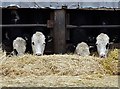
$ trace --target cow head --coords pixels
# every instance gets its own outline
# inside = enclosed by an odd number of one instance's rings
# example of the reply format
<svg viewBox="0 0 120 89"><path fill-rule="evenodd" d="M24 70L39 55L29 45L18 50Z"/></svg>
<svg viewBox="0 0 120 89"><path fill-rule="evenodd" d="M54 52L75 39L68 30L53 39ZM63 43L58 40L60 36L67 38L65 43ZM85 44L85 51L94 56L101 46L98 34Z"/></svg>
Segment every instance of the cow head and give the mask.
<svg viewBox="0 0 120 89"><path fill-rule="evenodd" d="M13 50L17 52L17 55L23 55L25 53L26 49L26 42L23 38L19 37L17 37L13 42Z"/></svg>
<svg viewBox="0 0 120 89"><path fill-rule="evenodd" d="M98 35L96 39L96 44L98 53L101 58L105 58L106 57L108 52L109 38L107 34L102 33Z"/></svg>
<svg viewBox="0 0 120 89"><path fill-rule="evenodd" d="M45 47L45 35L44 37L43 33L37 31L35 34L34 33L31 39L32 41L32 46L33 54L38 55L38 56L43 55Z"/></svg>
<svg viewBox="0 0 120 89"><path fill-rule="evenodd" d="M89 56L90 54L89 49L89 45L88 47L87 43L83 42L80 43L79 42L76 48L75 53L81 56Z"/></svg>

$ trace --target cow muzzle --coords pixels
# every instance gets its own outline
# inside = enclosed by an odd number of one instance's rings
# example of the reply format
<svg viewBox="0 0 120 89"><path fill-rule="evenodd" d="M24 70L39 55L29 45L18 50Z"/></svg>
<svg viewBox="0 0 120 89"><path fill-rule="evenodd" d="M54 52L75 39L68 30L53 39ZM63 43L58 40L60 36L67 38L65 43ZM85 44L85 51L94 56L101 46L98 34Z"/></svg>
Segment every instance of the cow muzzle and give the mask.
<svg viewBox="0 0 120 89"><path fill-rule="evenodd" d="M100 58L106 58L106 54L105 53L101 53L103 54L100 54Z"/></svg>
<svg viewBox="0 0 120 89"><path fill-rule="evenodd" d="M34 55L39 56L43 55L41 54L43 53L37 53Z"/></svg>

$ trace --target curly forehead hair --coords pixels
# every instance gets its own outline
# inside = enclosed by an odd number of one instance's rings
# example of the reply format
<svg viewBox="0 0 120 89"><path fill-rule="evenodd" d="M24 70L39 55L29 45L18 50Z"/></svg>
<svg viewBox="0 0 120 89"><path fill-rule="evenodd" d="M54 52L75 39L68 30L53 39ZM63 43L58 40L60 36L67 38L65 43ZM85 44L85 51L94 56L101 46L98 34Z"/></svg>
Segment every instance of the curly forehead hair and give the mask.
<svg viewBox="0 0 120 89"><path fill-rule="evenodd" d="M109 40L109 38L107 34L101 33L101 34L97 36L96 40L99 41L104 41Z"/></svg>

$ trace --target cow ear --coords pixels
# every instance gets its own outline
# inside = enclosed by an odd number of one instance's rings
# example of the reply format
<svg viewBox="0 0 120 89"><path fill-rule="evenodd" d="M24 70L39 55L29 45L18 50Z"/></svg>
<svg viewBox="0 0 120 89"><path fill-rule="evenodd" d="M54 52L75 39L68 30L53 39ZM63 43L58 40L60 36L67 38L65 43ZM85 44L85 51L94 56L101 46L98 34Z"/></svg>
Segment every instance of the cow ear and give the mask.
<svg viewBox="0 0 120 89"><path fill-rule="evenodd" d="M9 40L10 39L7 32L5 34L5 38Z"/></svg>
<svg viewBox="0 0 120 89"><path fill-rule="evenodd" d="M26 42L28 39L26 36L25 38Z"/></svg>
<svg viewBox="0 0 120 89"><path fill-rule="evenodd" d="M110 45L114 44L114 42L109 42L111 43L107 43Z"/></svg>
<svg viewBox="0 0 120 89"><path fill-rule="evenodd" d="M113 42L109 42L111 43L107 43L106 48L107 48L111 47L109 46L115 43Z"/></svg>
<svg viewBox="0 0 120 89"><path fill-rule="evenodd" d="M47 42L49 43L53 41L53 38L51 36L47 36Z"/></svg>
<svg viewBox="0 0 120 89"><path fill-rule="evenodd" d="M77 48L75 47L77 46L73 45L74 48Z"/></svg>

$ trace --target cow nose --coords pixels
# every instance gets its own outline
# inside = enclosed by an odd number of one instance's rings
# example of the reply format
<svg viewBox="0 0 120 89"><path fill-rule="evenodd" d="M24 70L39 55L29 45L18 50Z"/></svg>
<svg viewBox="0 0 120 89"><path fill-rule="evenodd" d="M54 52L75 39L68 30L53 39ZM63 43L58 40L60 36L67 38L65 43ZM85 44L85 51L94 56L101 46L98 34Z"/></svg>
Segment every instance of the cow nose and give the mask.
<svg viewBox="0 0 120 89"><path fill-rule="evenodd" d="M104 58L105 58L105 54L103 54L99 57Z"/></svg>
<svg viewBox="0 0 120 89"><path fill-rule="evenodd" d="M43 54L39 53L36 53L37 56L41 56Z"/></svg>

